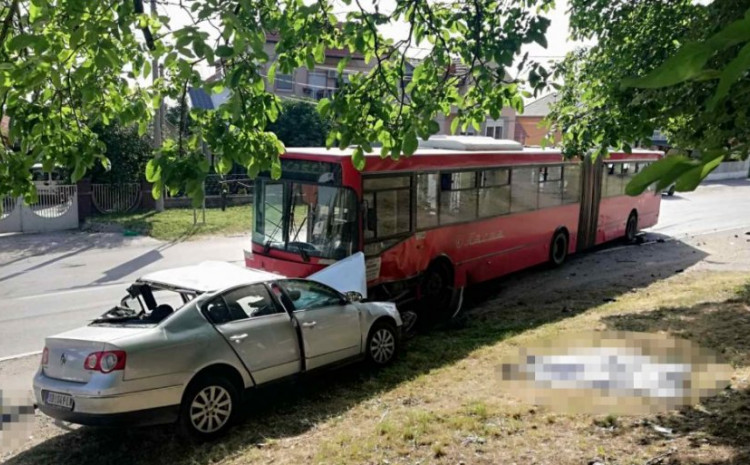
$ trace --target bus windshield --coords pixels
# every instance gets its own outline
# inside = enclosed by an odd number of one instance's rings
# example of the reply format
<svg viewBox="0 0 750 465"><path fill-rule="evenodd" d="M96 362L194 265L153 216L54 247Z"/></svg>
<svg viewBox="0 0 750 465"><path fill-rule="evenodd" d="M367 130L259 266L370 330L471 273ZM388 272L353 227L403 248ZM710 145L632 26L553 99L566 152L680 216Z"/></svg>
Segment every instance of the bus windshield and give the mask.
<svg viewBox="0 0 750 465"><path fill-rule="evenodd" d="M358 243L357 232L357 203L355 194L351 189L318 184L259 178L256 183L255 208L255 223L253 233L253 241L264 246L267 250L274 249L298 253L306 260L311 257L337 260L348 256L355 252Z"/></svg>

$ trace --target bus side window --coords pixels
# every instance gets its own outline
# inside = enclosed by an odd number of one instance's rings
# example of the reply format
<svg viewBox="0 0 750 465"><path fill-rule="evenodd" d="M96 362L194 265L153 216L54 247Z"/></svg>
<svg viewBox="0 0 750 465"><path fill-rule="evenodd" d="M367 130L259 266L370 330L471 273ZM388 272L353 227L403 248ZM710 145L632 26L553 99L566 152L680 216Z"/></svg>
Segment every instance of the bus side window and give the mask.
<svg viewBox="0 0 750 465"><path fill-rule="evenodd" d="M374 213L368 213L367 224L365 235L365 240L380 240L409 233L411 229L411 177L407 175L397 175L395 176L364 178L363 183L364 194L363 198Z"/></svg>
<svg viewBox="0 0 750 465"><path fill-rule="evenodd" d="M581 185L580 172L580 166L571 164L569 165L565 165L563 169L563 190L562 197L563 204L576 203L580 201L580 189Z"/></svg>
<svg viewBox="0 0 750 465"><path fill-rule="evenodd" d="M493 169L480 172L479 207L479 217L488 217L506 214L510 212L510 169Z"/></svg>
<svg viewBox="0 0 750 465"><path fill-rule="evenodd" d="M442 189L440 196L440 224L447 224L474 220L477 216L477 172L473 171L464 171L466 172L445 173L441 173L441 185L448 184L445 180L447 176L450 181L450 190Z"/></svg>
<svg viewBox="0 0 750 465"><path fill-rule="evenodd" d="M514 168L512 172L511 185L511 213L529 211L537 209L538 196L536 172L536 168Z"/></svg>
<svg viewBox="0 0 750 465"><path fill-rule="evenodd" d="M539 168L540 172L539 181L539 208L544 208L561 205L562 201L562 166L550 166Z"/></svg>
<svg viewBox="0 0 750 465"><path fill-rule="evenodd" d="M438 196L437 189L438 173L417 174L417 184L416 217L417 229L427 229L438 225Z"/></svg>

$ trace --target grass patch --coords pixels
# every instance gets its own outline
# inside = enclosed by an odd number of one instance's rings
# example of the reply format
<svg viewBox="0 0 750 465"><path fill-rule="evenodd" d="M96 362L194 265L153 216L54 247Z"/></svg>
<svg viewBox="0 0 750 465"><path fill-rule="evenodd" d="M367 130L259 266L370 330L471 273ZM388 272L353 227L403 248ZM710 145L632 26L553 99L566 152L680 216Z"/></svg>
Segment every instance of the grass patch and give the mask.
<svg viewBox="0 0 750 465"><path fill-rule="evenodd" d="M618 293L614 302L611 283L583 284L561 290L538 288L533 305L505 300L502 294L487 297L464 327L419 336L409 342L406 351L397 363L379 372L368 372L359 365L307 378L303 382L258 393L248 412L249 417L225 439L214 444L186 445L175 439L170 428L111 432L86 428L49 440L11 459L8 464L124 463L227 464L262 463L287 464L415 464L489 464L512 463L579 464L597 460L605 464L643 464L666 453L662 464L711 464L750 463L750 394L747 380L750 375L750 343L744 342L750 332L750 315L746 272L689 272ZM724 351L736 369L732 387L696 407L649 416L602 416L557 414L521 402L499 389L495 370L500 360L519 346L560 332L595 329L662 331L690 339L710 349ZM575 302L575 311L561 311L561 302ZM674 432L666 437L656 425Z"/></svg>
<svg viewBox="0 0 750 465"><path fill-rule="evenodd" d="M147 235L159 240L172 241L215 235L231 235L251 232L252 223L252 206L228 206L224 212L219 209L206 209L205 223L201 223L203 214L200 210L196 210L198 224L194 224L194 209L168 209L162 212L153 212L114 214L91 217L87 220L94 229L99 225L117 225L125 231L131 231L141 235Z"/></svg>

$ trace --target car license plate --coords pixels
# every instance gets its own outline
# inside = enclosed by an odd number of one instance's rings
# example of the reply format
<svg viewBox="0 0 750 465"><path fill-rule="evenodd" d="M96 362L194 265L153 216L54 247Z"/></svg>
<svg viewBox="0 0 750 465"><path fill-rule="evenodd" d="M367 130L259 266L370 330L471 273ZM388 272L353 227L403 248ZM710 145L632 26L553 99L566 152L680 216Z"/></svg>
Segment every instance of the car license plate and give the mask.
<svg viewBox="0 0 750 465"><path fill-rule="evenodd" d="M70 395L56 392L46 391L45 404L50 405L67 409L72 410L74 405L73 397Z"/></svg>

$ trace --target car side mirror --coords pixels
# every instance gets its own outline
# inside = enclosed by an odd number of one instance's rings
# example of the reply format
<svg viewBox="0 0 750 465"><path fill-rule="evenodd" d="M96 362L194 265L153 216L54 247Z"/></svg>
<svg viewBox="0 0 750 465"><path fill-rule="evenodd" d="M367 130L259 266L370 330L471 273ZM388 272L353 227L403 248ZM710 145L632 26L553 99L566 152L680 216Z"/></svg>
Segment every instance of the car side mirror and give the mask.
<svg viewBox="0 0 750 465"><path fill-rule="evenodd" d="M350 291L345 293L345 299L347 303L349 303L358 302L363 300L363 295L358 292L354 291Z"/></svg>

